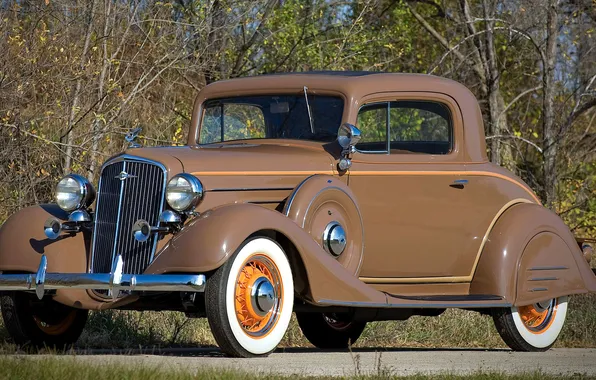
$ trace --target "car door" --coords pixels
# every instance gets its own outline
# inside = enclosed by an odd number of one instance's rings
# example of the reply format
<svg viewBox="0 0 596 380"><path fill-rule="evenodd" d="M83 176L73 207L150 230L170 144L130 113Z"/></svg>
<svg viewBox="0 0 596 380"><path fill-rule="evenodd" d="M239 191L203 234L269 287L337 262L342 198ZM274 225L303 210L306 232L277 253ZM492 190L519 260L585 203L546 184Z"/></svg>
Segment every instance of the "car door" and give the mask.
<svg viewBox="0 0 596 380"><path fill-rule="evenodd" d="M474 219L474 206L466 199L467 185L463 147L462 117L456 103L448 96L432 93L396 93L370 97L364 100L356 122L362 133L362 138L354 154L349 175L349 185L355 193L359 203L364 224L365 242L364 260L360 275L365 282L397 283L404 282L465 282L473 264L477 239L482 239L477 229L470 225Z"/></svg>

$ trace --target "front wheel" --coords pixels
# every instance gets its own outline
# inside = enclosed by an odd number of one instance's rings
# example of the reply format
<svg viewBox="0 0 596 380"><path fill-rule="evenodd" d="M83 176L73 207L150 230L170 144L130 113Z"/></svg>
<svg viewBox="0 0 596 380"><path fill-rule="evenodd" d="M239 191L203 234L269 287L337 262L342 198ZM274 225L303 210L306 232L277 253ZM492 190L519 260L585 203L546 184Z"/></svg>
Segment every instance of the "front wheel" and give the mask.
<svg viewBox="0 0 596 380"><path fill-rule="evenodd" d="M205 291L206 313L209 324L216 341L223 352L231 356L240 357L251 357L268 355L275 349L283 337L288 327L293 309L294 294L292 273L287 257L278 244L270 239L260 237L246 241L234 255L208 279Z"/></svg>
<svg viewBox="0 0 596 380"><path fill-rule="evenodd" d="M81 334L87 321L88 311L69 307L61 304L48 297L38 300L35 295L22 292L12 292L1 296L0 305L5 327L15 343L22 346L30 345L36 347L46 347L64 349L75 343Z"/></svg>
<svg viewBox="0 0 596 380"><path fill-rule="evenodd" d="M565 322L567 310L568 298L566 296L534 304L525 306L497 309L493 309L493 319L498 332L506 344L513 350L518 351L535 352L546 351L554 344L560 333Z"/></svg>
<svg viewBox="0 0 596 380"><path fill-rule="evenodd" d="M352 321L350 316L340 313L329 313L305 312L303 313L296 313L298 323L304 335L315 347L323 349L345 349L354 344L362 333L366 325L366 322Z"/></svg>

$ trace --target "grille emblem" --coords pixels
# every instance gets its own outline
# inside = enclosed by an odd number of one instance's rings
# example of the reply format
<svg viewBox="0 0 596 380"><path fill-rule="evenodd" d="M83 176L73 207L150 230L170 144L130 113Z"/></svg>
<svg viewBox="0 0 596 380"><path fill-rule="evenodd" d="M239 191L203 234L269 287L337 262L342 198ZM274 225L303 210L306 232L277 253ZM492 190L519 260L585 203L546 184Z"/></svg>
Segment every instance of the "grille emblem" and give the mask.
<svg viewBox="0 0 596 380"><path fill-rule="evenodd" d="M124 171L121 171L118 175L113 178L118 179L121 181L123 181L129 178L137 178L137 176L132 174L130 174Z"/></svg>

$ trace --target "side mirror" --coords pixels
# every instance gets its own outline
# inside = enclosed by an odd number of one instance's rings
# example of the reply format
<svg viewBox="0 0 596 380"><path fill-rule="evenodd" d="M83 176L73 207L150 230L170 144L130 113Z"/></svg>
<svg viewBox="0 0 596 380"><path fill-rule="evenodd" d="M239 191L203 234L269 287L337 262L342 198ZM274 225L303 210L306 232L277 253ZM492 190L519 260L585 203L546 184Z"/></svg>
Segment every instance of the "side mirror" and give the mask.
<svg viewBox="0 0 596 380"><path fill-rule="evenodd" d="M343 150L349 150L358 143L361 138L361 133L359 129L353 125L348 123L343 123L340 127L338 131L337 140L339 144Z"/></svg>
<svg viewBox="0 0 596 380"><path fill-rule="evenodd" d="M359 129L353 125L348 123L343 123L340 127L338 131L337 139L338 143L342 148L341 157L338 164L338 168L340 171L344 171L348 170L351 166L351 161L349 155L355 151L355 145L360 141L361 137L361 133Z"/></svg>

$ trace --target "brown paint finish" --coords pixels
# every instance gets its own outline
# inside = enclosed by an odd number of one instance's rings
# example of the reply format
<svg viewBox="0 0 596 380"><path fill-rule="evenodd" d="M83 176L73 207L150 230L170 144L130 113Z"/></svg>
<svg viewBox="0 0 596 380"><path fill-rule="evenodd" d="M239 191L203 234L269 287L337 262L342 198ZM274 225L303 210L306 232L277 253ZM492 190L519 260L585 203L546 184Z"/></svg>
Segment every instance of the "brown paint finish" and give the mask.
<svg viewBox="0 0 596 380"><path fill-rule="evenodd" d="M539 205L527 203L521 203L512 206L504 212L490 232L489 238L480 258L470 289L470 294L498 294L513 304L531 303L531 300L540 299L544 300L562 295L562 293L571 294L593 292L596 288L596 278L585 261L571 233L557 215ZM531 268L542 268L536 272L545 271L545 276L553 276L552 271L546 268L566 268L557 271L557 280L538 295L526 284Z"/></svg>
<svg viewBox="0 0 596 380"><path fill-rule="evenodd" d="M500 307L529 304L558 296L596 291L596 279L568 228L558 216L544 208L529 186L509 172L487 161L482 119L476 98L464 86L446 79L424 75L382 74L350 77L333 75L296 74L244 78L213 83L203 89L196 98L187 146L131 149L124 153L156 161L166 166L168 179L181 172L191 173L201 180L205 190L204 198L180 232L164 236L146 273L204 273L208 275L221 266L251 235L261 233L278 238L289 257L295 273L297 295L308 304L365 307ZM446 155L395 152L388 154L353 153L351 170L339 174L337 167L340 151L339 144L285 139L255 139L198 146L203 101L211 99L240 95L301 94L305 85L310 93L337 95L345 100L342 122L356 123L359 108L364 104L402 100L438 101L448 107L453 120L453 149ZM50 215L64 219L68 216L53 204L22 209L0 227L0 271L36 272L41 252L48 256L48 272L87 272L89 267L89 235L78 234L47 242L43 234L43 223ZM59 290L54 299L70 306L92 309L125 307L143 297L138 293L113 302L82 290ZM323 249L322 232L330 221L340 221L348 237L347 249L337 260Z"/></svg>
<svg viewBox="0 0 596 380"><path fill-rule="evenodd" d="M339 222L346 232L347 245L342 253L336 260L353 275L357 276L361 269L364 251L364 232L362 220L357 201L352 191L346 184L335 177L323 175L315 175L308 178L298 185L286 202L283 213L305 230L320 246L324 246L323 236L325 230L330 223Z"/></svg>
<svg viewBox="0 0 596 380"><path fill-rule="evenodd" d="M86 271L89 244L85 240L83 234L64 235L54 241L46 238L43 231L43 222L50 217L55 217L64 220L67 215L55 205L41 205L24 208L9 218L2 226L0 230L0 261L2 271L36 273L43 253L48 257L48 270L60 272L68 272L73 273ZM37 224L38 228L29 228Z"/></svg>
<svg viewBox="0 0 596 380"><path fill-rule="evenodd" d="M46 255L48 261L47 272L68 273L85 273L87 269L87 262L89 254L89 237L81 233L74 235L64 235L57 240L48 240L43 233L43 224L47 218L54 217L65 221L67 214L55 205L41 205L24 208L12 216L0 227L0 269L4 272L27 273L37 273L42 253ZM89 309L107 308L109 304L94 301L84 289L61 289L56 291L55 300L70 306Z"/></svg>
<svg viewBox="0 0 596 380"><path fill-rule="evenodd" d="M532 238L525 248L519 264L517 284L517 293L516 304L521 306L540 302L543 298L542 293L546 293L553 297L563 296L585 292L584 284L572 254L551 255L552 252L565 252L570 250L560 237L550 232L542 232Z"/></svg>
<svg viewBox="0 0 596 380"><path fill-rule="evenodd" d="M415 284L417 283L405 284L370 284L370 286L377 290L391 294L398 294L408 296L434 296L457 295L465 295L469 294L470 283L445 283L423 284Z"/></svg>
<svg viewBox="0 0 596 380"><path fill-rule="evenodd" d="M275 231L284 235L293 243L299 255L299 261L303 264L308 276L309 293L302 296L313 302L329 299L341 301L349 301L385 303L385 295L367 286L347 271L312 239L309 234L293 221L282 214L257 205L245 204L220 206L203 214L172 239L169 244L147 269L146 273L176 273L181 272L204 273L218 268L233 254L246 238L258 231Z"/></svg>

